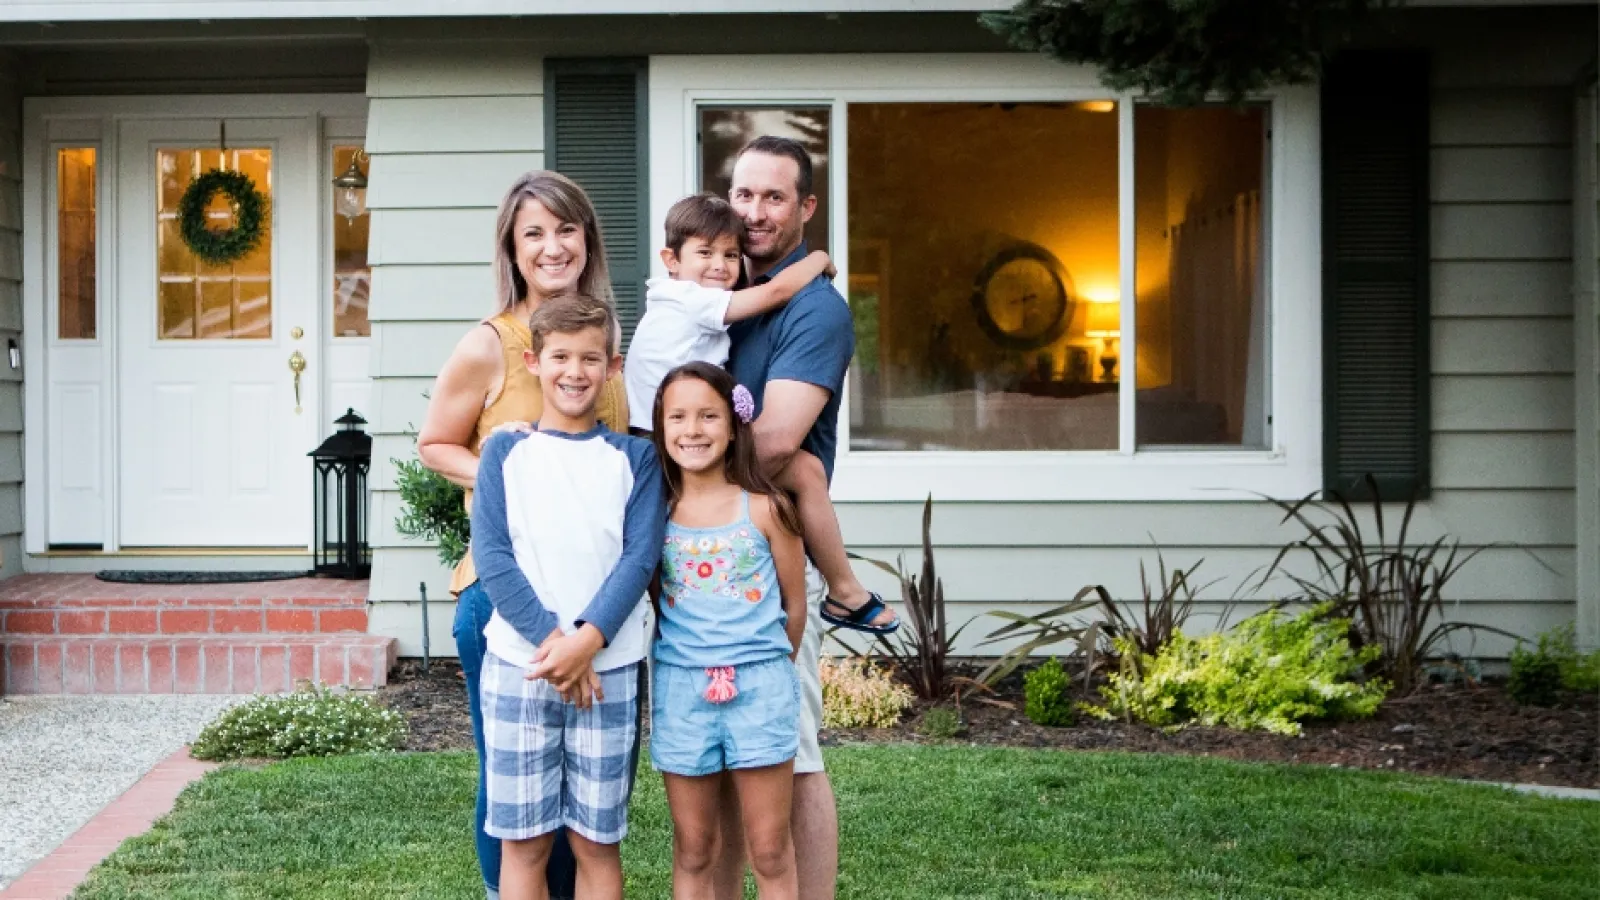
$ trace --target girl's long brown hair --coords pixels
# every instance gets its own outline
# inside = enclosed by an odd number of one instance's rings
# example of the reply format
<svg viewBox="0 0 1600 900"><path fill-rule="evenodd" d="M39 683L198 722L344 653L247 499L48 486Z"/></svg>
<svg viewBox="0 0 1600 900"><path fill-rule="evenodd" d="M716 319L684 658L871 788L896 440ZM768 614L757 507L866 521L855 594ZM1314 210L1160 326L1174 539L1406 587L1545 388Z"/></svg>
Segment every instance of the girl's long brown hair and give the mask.
<svg viewBox="0 0 1600 900"><path fill-rule="evenodd" d="M683 480L681 467L672 459L665 445L664 424L664 397L668 386L678 381L696 379L708 384L723 401L732 429L732 440L724 459L724 471L727 479L749 493L771 497L781 526L794 535L803 534L799 516L792 498L763 473L757 461L752 427L735 414L732 394L736 382L725 370L709 363L694 361L671 370L664 378L655 399L652 417L653 439L670 494L670 501L674 508L682 496Z"/></svg>

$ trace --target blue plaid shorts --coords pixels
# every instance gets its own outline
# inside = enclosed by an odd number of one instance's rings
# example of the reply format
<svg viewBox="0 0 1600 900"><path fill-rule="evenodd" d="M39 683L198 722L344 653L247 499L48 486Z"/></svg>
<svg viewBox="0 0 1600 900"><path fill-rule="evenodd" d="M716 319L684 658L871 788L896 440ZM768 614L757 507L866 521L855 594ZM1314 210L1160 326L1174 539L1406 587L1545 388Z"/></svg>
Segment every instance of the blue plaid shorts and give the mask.
<svg viewBox="0 0 1600 900"><path fill-rule="evenodd" d="M484 658L480 687L487 770L487 815L484 832L495 838L515 840L530 839L565 827L600 845L619 843L627 832L627 810L632 787L631 764L638 723L639 684L638 663L599 673L604 700L584 710L563 701L554 687L544 680L526 680L526 670L489 653Z"/></svg>

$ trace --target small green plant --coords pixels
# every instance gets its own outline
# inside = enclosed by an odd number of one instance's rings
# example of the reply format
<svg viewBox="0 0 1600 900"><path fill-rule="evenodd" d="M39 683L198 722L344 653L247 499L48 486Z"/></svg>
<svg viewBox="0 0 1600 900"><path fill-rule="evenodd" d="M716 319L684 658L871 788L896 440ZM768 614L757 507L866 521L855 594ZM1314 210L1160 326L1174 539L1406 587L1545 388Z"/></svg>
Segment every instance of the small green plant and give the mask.
<svg viewBox="0 0 1600 900"><path fill-rule="evenodd" d="M1024 680L1025 705L1024 710L1028 719L1038 725L1053 727L1065 727L1074 724L1075 716L1073 705L1068 693L1070 680L1058 659L1053 657L1028 673Z"/></svg>
<svg viewBox="0 0 1600 900"><path fill-rule="evenodd" d="M1560 680L1562 687L1568 690L1592 693L1600 690L1600 648L1583 654L1577 648L1575 624L1567 623L1538 636L1538 648L1556 661L1560 670Z"/></svg>
<svg viewBox="0 0 1600 900"><path fill-rule="evenodd" d="M426 467L418 460L391 459L396 471L396 487L404 507L395 522L396 529L401 535L436 542L439 560L446 566L452 568L466 555L470 534L470 521L464 505L464 490Z"/></svg>
<svg viewBox="0 0 1600 900"><path fill-rule="evenodd" d="M1325 718L1348 719L1370 717L1384 697L1389 685L1381 680L1359 681L1364 667L1378 656L1379 648L1370 645L1358 651L1350 646L1348 620L1332 618L1324 604L1290 619L1276 608L1244 620L1233 631L1192 638L1178 631L1157 656L1143 655L1128 639L1118 639L1122 667L1101 690L1107 705L1085 709L1105 719L1117 714L1165 727L1196 723L1296 735L1302 732L1302 721Z"/></svg>
<svg viewBox="0 0 1600 900"><path fill-rule="evenodd" d="M1510 672L1507 684L1507 691L1516 702L1526 705L1551 706L1558 701L1562 684L1560 662L1547 650L1541 638L1540 645L1532 651L1520 645L1513 649L1510 658Z"/></svg>
<svg viewBox="0 0 1600 900"><path fill-rule="evenodd" d="M196 759L217 760L305 757L396 750L403 744L406 732L405 718L398 712L379 705L358 694L337 694L314 687L285 695L260 696L227 710L203 729L190 750Z"/></svg>
<svg viewBox="0 0 1600 900"><path fill-rule="evenodd" d="M822 725L827 728L844 728L861 727L886 728L894 726L914 699L909 689L895 681L892 675L861 658L832 659L824 658L820 666L823 703Z"/></svg>
<svg viewBox="0 0 1600 900"><path fill-rule="evenodd" d="M921 732L926 736L938 740L951 739L961 734L963 729L959 714L949 707L939 706L930 709L924 714L920 727Z"/></svg>

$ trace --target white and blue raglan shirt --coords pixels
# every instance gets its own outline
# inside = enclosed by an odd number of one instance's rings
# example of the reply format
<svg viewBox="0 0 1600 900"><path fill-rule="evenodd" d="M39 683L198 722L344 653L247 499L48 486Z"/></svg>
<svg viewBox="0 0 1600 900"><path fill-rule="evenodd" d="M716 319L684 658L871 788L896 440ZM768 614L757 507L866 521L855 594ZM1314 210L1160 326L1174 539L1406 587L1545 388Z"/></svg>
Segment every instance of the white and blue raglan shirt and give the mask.
<svg viewBox="0 0 1600 900"><path fill-rule="evenodd" d="M494 434L483 446L471 514L471 546L477 573L496 609L484 631L488 650L511 664L529 666L537 646L557 628L570 634L585 623L596 625L607 641L592 663L597 673L643 660L650 642L646 590L661 557L667 513L666 492L656 451L649 441L615 433L601 425L581 434L537 430Z"/></svg>

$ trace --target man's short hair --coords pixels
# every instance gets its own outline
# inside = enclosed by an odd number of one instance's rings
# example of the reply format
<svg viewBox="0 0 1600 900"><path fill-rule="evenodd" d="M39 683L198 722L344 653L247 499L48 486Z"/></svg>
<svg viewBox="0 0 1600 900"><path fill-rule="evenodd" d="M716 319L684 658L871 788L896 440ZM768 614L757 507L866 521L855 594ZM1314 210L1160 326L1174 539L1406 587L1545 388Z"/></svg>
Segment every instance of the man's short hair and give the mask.
<svg viewBox="0 0 1600 900"><path fill-rule="evenodd" d="M798 199L802 200L812 195L813 181L813 165L810 155L801 143L793 139L774 135L762 135L750 141L739 152L736 158L741 158L748 153L755 152L792 159L797 165L798 171L796 184Z"/></svg>
<svg viewBox="0 0 1600 900"><path fill-rule="evenodd" d="M604 334L604 343L609 358L614 340L614 317L610 306L597 298L574 291L561 293L543 301L530 317L531 347L536 355L541 353L547 336L554 334L573 334L589 328L601 328Z"/></svg>
<svg viewBox="0 0 1600 900"><path fill-rule="evenodd" d="M724 235L734 236L742 251L746 238L746 229L742 219L727 200L712 194L699 194L686 197L678 201L670 208L665 221L666 246L678 255L689 238L698 238L709 243Z"/></svg>

